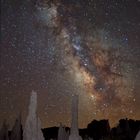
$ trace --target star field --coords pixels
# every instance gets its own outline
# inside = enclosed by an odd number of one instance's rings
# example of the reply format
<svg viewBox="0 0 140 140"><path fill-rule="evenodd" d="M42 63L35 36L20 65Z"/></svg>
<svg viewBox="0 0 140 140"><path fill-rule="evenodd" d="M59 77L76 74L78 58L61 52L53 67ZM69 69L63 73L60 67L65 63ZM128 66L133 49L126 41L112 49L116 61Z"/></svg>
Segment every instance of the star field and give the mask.
<svg viewBox="0 0 140 140"><path fill-rule="evenodd" d="M0 122L6 118L11 126L20 111L22 114L23 123L26 117L30 94L33 89L38 93L38 113L41 119L43 127L47 127L57 125L61 122L67 125L70 125L71 97L74 93L79 95L79 127L86 127L87 124L94 119L109 119L111 126L114 126L120 118L125 118L140 119L139 103L140 97L139 91L140 91L140 43L140 2L128 0L115 1L103 0L76 0L78 1L70 0L65 1L61 0L48 1L32 0L12 1L2 0L1 13L1 41L2 39L0 54Z"/></svg>

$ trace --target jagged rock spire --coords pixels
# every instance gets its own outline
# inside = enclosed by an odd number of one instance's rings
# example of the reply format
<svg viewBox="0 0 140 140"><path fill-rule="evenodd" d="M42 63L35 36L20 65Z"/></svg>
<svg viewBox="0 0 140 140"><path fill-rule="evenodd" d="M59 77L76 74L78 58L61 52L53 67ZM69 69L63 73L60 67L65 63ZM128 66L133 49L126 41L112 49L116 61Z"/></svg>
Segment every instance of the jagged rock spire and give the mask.
<svg viewBox="0 0 140 140"><path fill-rule="evenodd" d="M5 119L2 126L2 127L0 131L0 140L9 140L8 133L8 126Z"/></svg>
<svg viewBox="0 0 140 140"><path fill-rule="evenodd" d="M62 124L60 123L59 129L58 132L58 140L63 140L64 132Z"/></svg>
<svg viewBox="0 0 140 140"><path fill-rule="evenodd" d="M140 140L140 130L136 136L135 140Z"/></svg>
<svg viewBox="0 0 140 140"><path fill-rule="evenodd" d="M23 133L23 140L44 140L42 131L41 130L41 124L40 120L37 115L37 93L33 91L32 91L30 99L29 112L25 125L25 127Z"/></svg>
<svg viewBox="0 0 140 140"><path fill-rule="evenodd" d="M16 119L15 123L11 132L11 139L9 140L22 140L22 130L21 117L21 113L17 119Z"/></svg>
<svg viewBox="0 0 140 140"><path fill-rule="evenodd" d="M71 128L69 139L70 140L81 140L83 139L79 136L78 127L78 95L73 95L72 98L72 113L71 111L72 115Z"/></svg>
<svg viewBox="0 0 140 140"><path fill-rule="evenodd" d="M68 140L68 136L69 136L65 129L65 128L62 124L61 122L59 127L58 134L58 140Z"/></svg>

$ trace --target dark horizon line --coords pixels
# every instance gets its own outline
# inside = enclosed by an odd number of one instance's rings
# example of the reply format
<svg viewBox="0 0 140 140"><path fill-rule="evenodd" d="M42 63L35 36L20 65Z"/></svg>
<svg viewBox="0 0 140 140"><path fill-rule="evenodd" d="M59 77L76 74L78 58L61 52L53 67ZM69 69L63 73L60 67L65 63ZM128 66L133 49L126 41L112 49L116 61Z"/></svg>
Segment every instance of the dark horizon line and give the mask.
<svg viewBox="0 0 140 140"><path fill-rule="evenodd" d="M131 120L137 122L137 121L140 122L140 119L136 119L126 118L122 118L118 120L118 123L115 123L117 124L112 127L110 125L109 119L99 119L101 120L94 119L89 122L86 127L78 127L78 129L86 129L88 125L89 124L94 121L99 121L97 122L104 120L108 120L109 124L109 125L111 129L117 127L117 125L118 125L120 120L127 120L127 121ZM59 124L62 123L62 125L66 128L70 128L70 126L67 126L61 122L57 125L52 126L41 128L42 129L56 128L59 128ZM43 123L42 122L42 124L43 124Z"/></svg>

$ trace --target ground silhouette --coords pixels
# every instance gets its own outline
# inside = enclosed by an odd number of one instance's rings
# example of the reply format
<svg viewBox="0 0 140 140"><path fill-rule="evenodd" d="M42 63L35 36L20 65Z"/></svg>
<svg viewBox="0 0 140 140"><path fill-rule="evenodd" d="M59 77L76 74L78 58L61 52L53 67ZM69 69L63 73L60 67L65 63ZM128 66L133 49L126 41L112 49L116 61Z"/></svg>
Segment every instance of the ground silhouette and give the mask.
<svg viewBox="0 0 140 140"><path fill-rule="evenodd" d="M83 140L90 140L88 139L89 137L92 138L94 140L135 140L135 138L137 134L140 130L140 120L138 120L126 119L128 118L119 120L118 124L116 127L110 128L109 121L107 120L94 120L87 125L87 128L79 129L79 133ZM13 140L13 136L14 138L14 140L23 140L22 134L23 135L22 125L20 121L20 117L19 119L16 119L15 124L12 130L8 132L8 126L5 120L0 131L0 140ZM52 127L48 128L43 128L42 130L45 140L57 140L59 127ZM65 127L66 132L70 133L70 129L69 127ZM15 133L15 131L21 134L18 134L14 135ZM19 131L18 129L19 127ZM20 135L22 136L19 136Z"/></svg>

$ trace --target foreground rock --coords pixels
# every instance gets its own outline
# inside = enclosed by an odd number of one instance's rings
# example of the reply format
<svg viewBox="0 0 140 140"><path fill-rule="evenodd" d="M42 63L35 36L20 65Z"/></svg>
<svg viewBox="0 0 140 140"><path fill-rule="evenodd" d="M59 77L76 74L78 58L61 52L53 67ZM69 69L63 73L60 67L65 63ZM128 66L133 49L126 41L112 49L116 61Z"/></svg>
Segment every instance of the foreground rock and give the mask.
<svg viewBox="0 0 140 140"><path fill-rule="evenodd" d="M33 91L32 91L30 99L29 112L28 116L27 117L26 124L25 122L25 127L23 133L23 140L44 140L43 134L41 130L41 123L39 117L37 115L37 93Z"/></svg>

